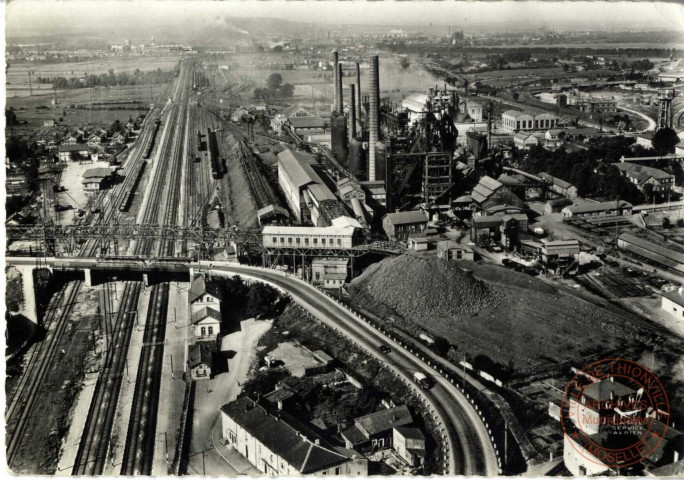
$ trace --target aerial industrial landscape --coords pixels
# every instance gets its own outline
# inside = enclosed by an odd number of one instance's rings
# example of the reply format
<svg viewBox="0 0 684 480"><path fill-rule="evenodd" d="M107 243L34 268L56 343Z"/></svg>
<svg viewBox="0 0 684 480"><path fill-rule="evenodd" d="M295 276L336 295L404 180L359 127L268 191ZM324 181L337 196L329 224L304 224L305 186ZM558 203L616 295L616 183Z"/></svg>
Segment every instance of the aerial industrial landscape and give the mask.
<svg viewBox="0 0 684 480"><path fill-rule="evenodd" d="M7 6L5 58L5 175L6 469L21 475L364 476L377 475L684 476L684 40L683 9L675 4L590 4L593 15L581 16L570 3L446 2L340 2L175 2L167 9L152 1L104 3L16 1Z"/></svg>

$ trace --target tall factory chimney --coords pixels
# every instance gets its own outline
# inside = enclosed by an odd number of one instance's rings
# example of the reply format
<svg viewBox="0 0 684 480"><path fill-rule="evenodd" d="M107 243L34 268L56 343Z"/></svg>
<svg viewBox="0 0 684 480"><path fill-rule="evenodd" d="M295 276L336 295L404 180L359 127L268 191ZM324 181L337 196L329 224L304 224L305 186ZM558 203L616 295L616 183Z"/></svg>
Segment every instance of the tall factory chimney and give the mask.
<svg viewBox="0 0 684 480"><path fill-rule="evenodd" d="M356 122L356 105L355 84L350 84L350 117L349 122L350 126L349 131L349 139L355 139L357 135Z"/></svg>
<svg viewBox="0 0 684 480"><path fill-rule="evenodd" d="M343 106L342 77L342 66L338 61L337 52L334 52L335 74L335 103L333 111L331 115L331 145L333 154L339 162L343 164L347 162L348 149L347 126L347 119L344 113Z"/></svg>
<svg viewBox="0 0 684 480"><path fill-rule="evenodd" d="M343 114L344 112L343 102L342 71L342 64L338 63L336 67L337 68L336 73L336 83L335 87L336 91L336 107L335 107L337 114Z"/></svg>
<svg viewBox="0 0 684 480"><path fill-rule="evenodd" d="M357 100L357 104L356 108L357 114L360 120L362 114L361 105L361 79L360 66L359 62L355 62L356 70Z"/></svg>
<svg viewBox="0 0 684 480"><path fill-rule="evenodd" d="M333 106L333 110L336 110L337 106L337 94L338 72L338 54L337 50L332 52L333 60L333 64L334 80L333 91L334 97Z"/></svg>
<svg viewBox="0 0 684 480"><path fill-rule="evenodd" d="M492 145L491 141L492 131L492 101L488 102L488 110L487 131L487 149L491 149Z"/></svg>
<svg viewBox="0 0 684 480"><path fill-rule="evenodd" d="M371 57L370 86L369 119L369 152L368 181L376 181L376 144L379 138L379 105L380 101L379 78L379 57L376 55Z"/></svg>

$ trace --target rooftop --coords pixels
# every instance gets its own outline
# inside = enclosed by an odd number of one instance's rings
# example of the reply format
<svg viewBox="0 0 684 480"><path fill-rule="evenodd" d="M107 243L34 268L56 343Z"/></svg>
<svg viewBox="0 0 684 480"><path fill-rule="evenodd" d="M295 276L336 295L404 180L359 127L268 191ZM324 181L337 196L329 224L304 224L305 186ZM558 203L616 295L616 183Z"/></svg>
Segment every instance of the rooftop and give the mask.
<svg viewBox="0 0 684 480"><path fill-rule="evenodd" d="M401 212L389 213L384 216L389 220L391 224L395 225L401 225L419 223L427 223L428 219L422 212L415 210L410 211Z"/></svg>
<svg viewBox="0 0 684 480"><path fill-rule="evenodd" d="M213 366L213 357L216 350L216 343L211 341L205 342L198 342L188 347L188 367L193 368L203 364L210 366Z"/></svg>
<svg viewBox="0 0 684 480"><path fill-rule="evenodd" d="M315 163L314 157L305 152L296 152L288 149L278 153L278 169L283 168L293 183L295 187L299 188L310 183L323 183L318 175L310 166Z"/></svg>
<svg viewBox="0 0 684 480"><path fill-rule="evenodd" d="M208 317L215 319L219 321L221 320L221 313L218 311L210 307L202 307L202 308L191 314L191 323L195 324L199 322Z"/></svg>
<svg viewBox="0 0 684 480"><path fill-rule="evenodd" d="M406 405L402 405L394 408L381 410L355 419L355 423L364 433L370 437L392 429L391 428L405 426L411 424L413 420L411 413Z"/></svg>
<svg viewBox="0 0 684 480"><path fill-rule="evenodd" d="M259 442L275 454L281 457L301 474L314 473L346 462L351 458L338 451L310 428L285 412L276 410L267 404L257 402L248 397L244 397L222 406L220 410L244 429Z"/></svg>
<svg viewBox="0 0 684 480"><path fill-rule="evenodd" d="M627 209L632 207L631 203L621 200L620 199L619 204L617 200L613 201L591 203L587 203L580 205L574 205L565 207L574 214L581 213L585 213L598 212L602 211L615 209L619 207L621 209Z"/></svg>
<svg viewBox="0 0 684 480"><path fill-rule="evenodd" d="M86 169L82 175L84 179L95 178L106 178L112 174L112 170L106 167L101 167L97 168Z"/></svg>

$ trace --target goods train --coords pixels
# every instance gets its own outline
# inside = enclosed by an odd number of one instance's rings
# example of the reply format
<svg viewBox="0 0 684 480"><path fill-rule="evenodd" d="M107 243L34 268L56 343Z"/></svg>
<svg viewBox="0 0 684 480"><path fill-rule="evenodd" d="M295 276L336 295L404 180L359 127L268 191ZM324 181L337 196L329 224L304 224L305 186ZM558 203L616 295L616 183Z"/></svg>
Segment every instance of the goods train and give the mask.
<svg viewBox="0 0 684 480"><path fill-rule="evenodd" d="M218 141L217 143L216 132L209 128L207 129L208 147L208 152L209 154L212 172L212 177L215 179L220 179L228 172L225 164L225 160L219 156Z"/></svg>

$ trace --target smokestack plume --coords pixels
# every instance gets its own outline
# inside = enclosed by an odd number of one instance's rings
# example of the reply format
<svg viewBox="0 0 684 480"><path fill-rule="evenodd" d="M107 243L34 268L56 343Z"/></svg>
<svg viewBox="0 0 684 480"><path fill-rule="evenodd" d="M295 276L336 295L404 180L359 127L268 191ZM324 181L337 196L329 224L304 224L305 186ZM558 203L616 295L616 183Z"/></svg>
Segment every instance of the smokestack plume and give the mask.
<svg viewBox="0 0 684 480"><path fill-rule="evenodd" d="M379 138L379 105L380 101L379 76L379 57L376 55L371 57L370 86L369 121L369 155L368 180L372 181L376 181L376 144Z"/></svg>
<svg viewBox="0 0 684 480"><path fill-rule="evenodd" d="M334 109L337 109L338 100L337 99L337 94L338 72L338 54L337 50L332 52L333 61L334 83L334 100L333 105Z"/></svg>
<svg viewBox="0 0 684 480"><path fill-rule="evenodd" d="M343 106L343 99L342 76L342 64L338 62L337 66L336 81L336 110L337 114L341 115L344 113Z"/></svg>
<svg viewBox="0 0 684 480"><path fill-rule="evenodd" d="M360 66L359 62L355 62L356 70L356 77L357 93L356 91L357 97L357 104L356 108L357 114L361 119L362 110L361 109L361 81Z"/></svg>
<svg viewBox="0 0 684 480"><path fill-rule="evenodd" d="M350 120L349 139L356 139L356 103L355 88L355 84L350 84Z"/></svg>

